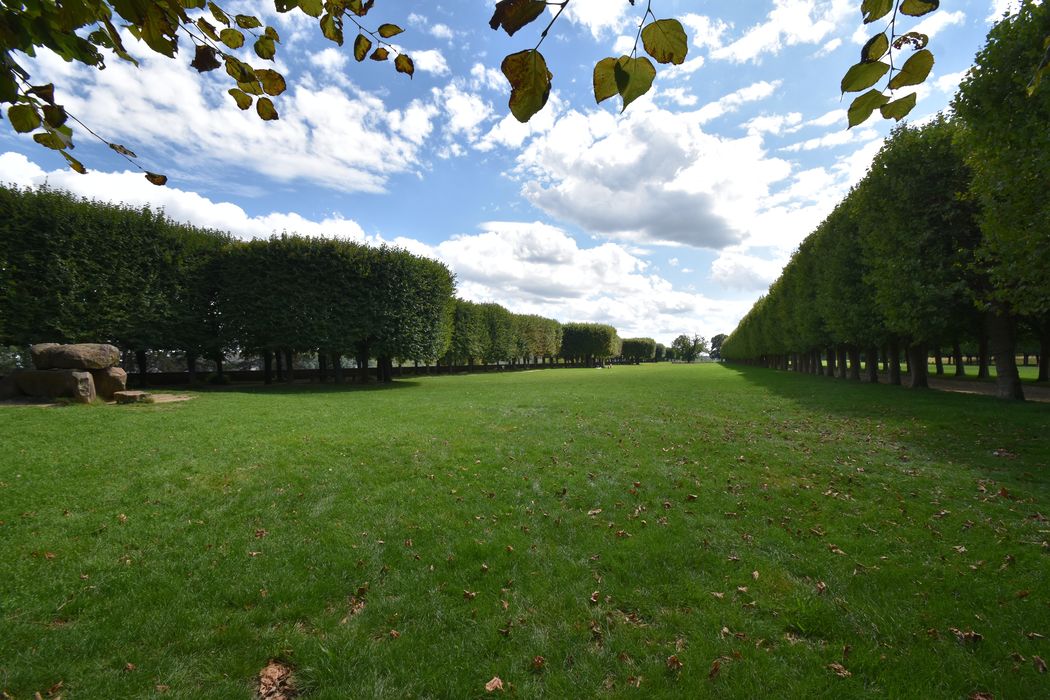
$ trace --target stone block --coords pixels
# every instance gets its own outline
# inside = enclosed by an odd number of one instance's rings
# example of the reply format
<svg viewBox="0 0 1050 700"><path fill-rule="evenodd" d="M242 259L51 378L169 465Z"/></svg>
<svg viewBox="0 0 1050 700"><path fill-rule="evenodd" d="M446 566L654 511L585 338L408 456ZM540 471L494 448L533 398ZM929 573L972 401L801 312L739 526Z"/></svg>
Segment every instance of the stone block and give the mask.
<svg viewBox="0 0 1050 700"><path fill-rule="evenodd" d="M30 346L30 351L34 367L40 370L53 369L78 369L82 370L103 369L117 366L120 362L120 352L115 346L107 344L84 343L63 345L52 343L44 343Z"/></svg>
<svg viewBox="0 0 1050 700"><path fill-rule="evenodd" d="M0 401L16 398L21 395L14 381L13 377L9 376L0 377Z"/></svg>
<svg viewBox="0 0 1050 700"><path fill-rule="evenodd" d="M130 391L117 391L112 395L117 404L148 403L153 403L152 395L147 392L134 390Z"/></svg>
<svg viewBox="0 0 1050 700"><path fill-rule="evenodd" d="M118 367L112 367L105 369L99 369L89 370L94 380L96 392L99 397L106 401L114 400L113 398L115 393L125 391L127 384L127 373L122 369Z"/></svg>
<svg viewBox="0 0 1050 700"><path fill-rule="evenodd" d="M24 370L14 373L13 378L18 389L25 395L38 398L70 398L79 403L91 403L96 399L96 392L93 378L90 372L64 369L52 369L50 370Z"/></svg>

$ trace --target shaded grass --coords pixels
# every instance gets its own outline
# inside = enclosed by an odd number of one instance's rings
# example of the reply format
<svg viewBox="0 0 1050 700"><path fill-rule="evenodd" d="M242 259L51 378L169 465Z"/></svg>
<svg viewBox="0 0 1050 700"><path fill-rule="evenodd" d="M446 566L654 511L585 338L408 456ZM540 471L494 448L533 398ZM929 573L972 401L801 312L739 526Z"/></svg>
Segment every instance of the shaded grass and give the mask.
<svg viewBox="0 0 1050 700"><path fill-rule="evenodd" d="M298 387L201 394L188 403L129 407L11 408L0 411L0 546L6 565L0 584L0 688L20 698L62 682L65 697L250 697L255 675L271 657L288 661L307 697L476 697L495 675L517 696L753 696L964 697L979 689L1003 697L1036 697L1048 693L1047 676L1036 673L1032 656L1047 658L1050 629L1047 507L1050 409L1036 405L1007 405L982 397L846 384L793 374L715 366L666 365L424 378L380 390ZM982 641L958 642L952 628L981 633ZM853 674L843 679L827 667L839 662Z"/></svg>

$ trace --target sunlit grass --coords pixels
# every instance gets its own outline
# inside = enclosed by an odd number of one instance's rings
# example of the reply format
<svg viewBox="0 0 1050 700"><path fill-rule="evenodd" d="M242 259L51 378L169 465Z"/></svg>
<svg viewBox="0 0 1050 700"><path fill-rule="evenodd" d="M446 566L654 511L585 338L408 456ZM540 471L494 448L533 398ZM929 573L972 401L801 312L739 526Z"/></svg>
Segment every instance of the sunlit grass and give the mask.
<svg viewBox="0 0 1050 700"><path fill-rule="evenodd" d="M1004 698L1044 696L1050 687L1034 659L1049 654L1050 600L1049 522L1050 406L1006 404L982 397L853 384L795 374L717 366L650 365L599 370L556 370L419 379L369 391L313 386L204 393L188 402L144 407L0 408L0 553L0 690L25 698L62 682L63 698L251 697L257 672L273 657L289 663L306 697L476 697L494 675L516 696L757 697L966 697L979 690Z"/></svg>

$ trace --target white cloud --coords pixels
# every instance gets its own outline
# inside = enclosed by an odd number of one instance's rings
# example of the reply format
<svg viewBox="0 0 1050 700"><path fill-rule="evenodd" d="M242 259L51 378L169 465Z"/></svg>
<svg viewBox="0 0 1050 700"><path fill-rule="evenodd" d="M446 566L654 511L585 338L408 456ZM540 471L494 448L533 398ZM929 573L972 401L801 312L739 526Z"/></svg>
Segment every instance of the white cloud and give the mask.
<svg viewBox="0 0 1050 700"><path fill-rule="evenodd" d="M786 152L795 152L810 151L843 145L845 144L871 140L878 137L877 133L871 129L848 129L843 128L824 135L786 146L782 150Z"/></svg>
<svg viewBox="0 0 1050 700"><path fill-rule="evenodd" d="M749 134L755 135L766 133L777 135L784 133L790 133L797 130L801 124L802 116L798 111L786 114L764 115L753 118L742 125Z"/></svg>
<svg viewBox="0 0 1050 700"><path fill-rule="evenodd" d="M560 228L539 222L492 221L481 225L481 233L457 236L431 247L410 239L396 239L394 243L444 261L457 275L459 296L476 301L495 301L518 313L535 313L565 321L598 321L613 324L623 337L650 336L667 343L678 334L696 332L709 336L730 329L751 302L719 302L699 294L676 291L669 281L649 271L649 263L620 244L607 243L584 248Z"/></svg>
<svg viewBox="0 0 1050 700"><path fill-rule="evenodd" d="M413 51L409 53L416 68L422 71L432 73L436 75L447 75L450 71L447 62L441 52L435 49L429 49L429 50Z"/></svg>
<svg viewBox="0 0 1050 700"><path fill-rule="evenodd" d="M436 101L441 103L446 114L445 129L451 135L463 135L470 141L475 141L479 137L481 125L493 114L493 108L478 95L460 89L456 84L452 83L441 89L434 88L432 92Z"/></svg>
<svg viewBox="0 0 1050 700"><path fill-rule="evenodd" d="M121 203L136 207L148 206L162 209L173 220L211 229L229 232L242 239L267 237L275 233L285 232L362 241L366 238L361 226L355 221L335 216L316 221L307 219L296 213L273 212L262 216L250 216L240 206L227 202L216 202L193 192L171 187L158 187L146 181L141 173L129 171L109 173L93 171L83 176L66 169L47 172L18 153L8 152L0 155L0 181L25 187L35 187L43 184L91 199Z"/></svg>
<svg viewBox="0 0 1050 700"><path fill-rule="evenodd" d="M659 91L656 95L656 99L665 99L679 106L695 106L698 101L697 97L689 92L684 88L668 88Z"/></svg>
<svg viewBox="0 0 1050 700"><path fill-rule="evenodd" d="M326 71L334 73L343 71L348 63L348 58L346 54L338 49L333 47L329 47L318 52L310 54L309 59L312 64Z"/></svg>
<svg viewBox="0 0 1050 700"><path fill-rule="evenodd" d="M628 12L632 10L631 6L626 2L605 0L573 0L564 11L563 17L571 22L582 26L588 30L596 40L604 35L619 32L628 25ZM553 16L557 11L557 7L551 6L547 9Z"/></svg>
<svg viewBox="0 0 1050 700"><path fill-rule="evenodd" d="M840 124L846 125L847 121L847 110L843 109L834 109L814 119L805 122L803 126L812 126L825 127Z"/></svg>
<svg viewBox="0 0 1050 700"><path fill-rule="evenodd" d="M716 49L722 46L722 37L732 26L720 19L713 19L709 17L692 13L688 13L680 17L680 21L682 22L691 38L691 43L698 48L707 48Z"/></svg>
<svg viewBox="0 0 1050 700"><path fill-rule="evenodd" d="M993 0L991 12L985 20L989 23L995 23L1002 19L1005 14L1013 14L1018 11L1020 4L1020 0Z"/></svg>
<svg viewBox="0 0 1050 700"><path fill-rule="evenodd" d="M480 63L475 63L472 67L470 72L471 78L471 88L476 91L482 89L487 89L502 92L509 92L509 84L507 80L500 70L487 67Z"/></svg>
<svg viewBox="0 0 1050 700"><path fill-rule="evenodd" d="M780 274L786 262L785 258L770 260L754 256L733 252L723 252L711 265L711 279L724 288L746 291L761 291L766 289Z"/></svg>
<svg viewBox="0 0 1050 700"><path fill-rule="evenodd" d="M928 35L932 39L939 33L948 27L965 24L966 16L963 11L948 12L943 10L938 10L928 16L909 30Z"/></svg>
<svg viewBox="0 0 1050 700"><path fill-rule="evenodd" d="M774 6L764 21L751 27L738 39L711 52L712 57L738 62L756 61L765 53L777 53L786 46L820 43L839 29L840 25L856 10L854 0L774 0Z"/></svg>
<svg viewBox="0 0 1050 700"><path fill-rule="evenodd" d="M374 93L361 90L347 80L338 85L319 83L308 76L274 101L281 120L263 123L252 110L240 112L226 94L228 79L219 72L200 75L188 67L191 52L182 52L173 60L148 52L140 56L141 69L122 61L112 61L104 72L65 62L49 51L41 51L31 68L36 81L61 84L66 109L107 138L126 145L145 157L144 165L151 167L149 151L175 162L186 174L204 171L219 163L242 168L282 182L305 181L344 191L382 191L390 175L416 170L420 157L421 136L429 133L424 125L415 122L408 133L400 131L408 123ZM335 66L340 59L327 49L311 56L314 65ZM177 187L183 172L166 172ZM144 156L140 144L150 144ZM416 122L427 115L419 112Z"/></svg>
<svg viewBox="0 0 1050 700"><path fill-rule="evenodd" d="M435 37L440 39L449 40L453 39L455 34L453 30L447 25L440 23L432 25L429 29L429 32Z"/></svg>
<svg viewBox="0 0 1050 700"><path fill-rule="evenodd" d="M706 123L731 112L735 111L744 104L765 99L774 93L782 82L778 80L773 82L762 81L754 83L722 97L718 100L704 105L697 113L701 123Z"/></svg>

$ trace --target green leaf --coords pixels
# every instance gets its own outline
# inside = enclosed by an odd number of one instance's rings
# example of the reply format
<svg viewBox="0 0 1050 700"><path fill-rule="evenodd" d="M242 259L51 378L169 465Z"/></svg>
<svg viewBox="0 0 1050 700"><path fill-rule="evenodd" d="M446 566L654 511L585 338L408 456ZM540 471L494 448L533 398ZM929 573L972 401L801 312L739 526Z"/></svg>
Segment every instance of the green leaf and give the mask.
<svg viewBox="0 0 1050 700"><path fill-rule="evenodd" d="M245 29L251 29L261 27L262 25L261 21L256 16L239 14L235 16L235 21L238 27Z"/></svg>
<svg viewBox="0 0 1050 700"><path fill-rule="evenodd" d="M276 12L283 13L289 12L299 6L298 0L274 0Z"/></svg>
<svg viewBox="0 0 1050 700"><path fill-rule="evenodd" d="M261 58L267 60L272 60L274 57L276 52L276 48L273 40L267 36L263 36L256 40L254 44L254 52Z"/></svg>
<svg viewBox="0 0 1050 700"><path fill-rule="evenodd" d="M370 59L376 61L386 61L389 57L389 51L383 47L379 47L370 55Z"/></svg>
<svg viewBox="0 0 1050 700"><path fill-rule="evenodd" d="M195 23L198 27L206 36L214 41L219 41L219 36L214 26L203 18L198 18Z"/></svg>
<svg viewBox="0 0 1050 700"><path fill-rule="evenodd" d="M500 0L496 5L494 13L489 23L491 28L495 30L502 26L508 35L512 36L520 29L538 18L546 8L546 3L542 0Z"/></svg>
<svg viewBox="0 0 1050 700"><path fill-rule="evenodd" d="M64 150L68 145L64 139L55 132L45 131L32 135L35 142L53 150Z"/></svg>
<svg viewBox="0 0 1050 700"><path fill-rule="evenodd" d="M260 118L267 121L279 119L278 113L270 99L263 96L256 101L256 110Z"/></svg>
<svg viewBox="0 0 1050 700"><path fill-rule="evenodd" d="M251 66L231 56L224 56L226 71L236 82L254 82L256 79L255 73Z"/></svg>
<svg viewBox="0 0 1050 700"><path fill-rule="evenodd" d="M593 75L593 84L595 99L598 104L619 93L617 86L615 76L615 72L616 58L609 57L601 60L595 65Z"/></svg>
<svg viewBox="0 0 1050 700"><path fill-rule="evenodd" d="M88 171L82 163L63 149L61 152L71 169L80 174L86 174Z"/></svg>
<svg viewBox="0 0 1050 700"><path fill-rule="evenodd" d="M194 58L190 65L199 72L207 72L218 68L222 65L217 56L217 51L210 46L204 45L196 45Z"/></svg>
<svg viewBox="0 0 1050 700"><path fill-rule="evenodd" d="M264 36L269 38L275 42L280 42L280 38L278 33L272 26L267 26L264 31Z"/></svg>
<svg viewBox="0 0 1050 700"><path fill-rule="evenodd" d="M120 144L112 143L108 143L109 147L116 152L126 157L131 158L137 158L137 155L129 149Z"/></svg>
<svg viewBox="0 0 1050 700"><path fill-rule="evenodd" d="M315 18L320 17L323 11L323 7L322 0L299 0L298 4L302 11L308 15Z"/></svg>
<svg viewBox="0 0 1050 700"><path fill-rule="evenodd" d="M684 62L688 52L688 38L681 23L674 19L655 20L642 30L641 37L645 51L659 63L679 65Z"/></svg>
<svg viewBox="0 0 1050 700"><path fill-rule="evenodd" d="M840 86L842 93L851 92L858 92L868 89L882 78L890 68L888 64L876 61L877 62L861 62L851 67L843 78Z"/></svg>
<svg viewBox="0 0 1050 700"><path fill-rule="evenodd" d="M36 129L41 124L41 119L37 111L32 105L24 104L12 105L8 110L8 118L16 132L21 133L29 133Z"/></svg>
<svg viewBox="0 0 1050 700"><path fill-rule="evenodd" d="M39 97L49 104L55 104L54 99L54 85L50 83L45 85L31 87L28 92L33 95Z"/></svg>
<svg viewBox="0 0 1050 700"><path fill-rule="evenodd" d="M888 102L890 99L877 90L871 90L856 98L852 103L848 111L848 128L851 128L867 120L875 110Z"/></svg>
<svg viewBox="0 0 1050 700"><path fill-rule="evenodd" d="M545 106L550 94L552 75L548 69L544 57L534 49L519 52L506 56L502 62L501 69L513 89L509 101L509 108L516 119L522 123L528 122L531 117Z"/></svg>
<svg viewBox="0 0 1050 700"><path fill-rule="evenodd" d="M405 54L399 54L394 61L396 71L400 73L405 73L411 78L414 73L414 64L411 58Z"/></svg>
<svg viewBox="0 0 1050 700"><path fill-rule="evenodd" d="M901 87L920 84L927 78L934 64L934 55L928 50L924 49L913 54L905 63L900 70L890 81L889 86L892 91Z"/></svg>
<svg viewBox="0 0 1050 700"><path fill-rule="evenodd" d="M368 0L364 2L361 0L348 0L347 5L348 9L356 15L362 17L366 15L372 8L374 4L374 0Z"/></svg>
<svg viewBox="0 0 1050 700"><path fill-rule="evenodd" d="M905 44L909 45L915 50L919 50L923 49L928 45L929 41L928 35L912 31L896 37L893 43L894 48L899 50L903 48Z"/></svg>
<svg viewBox="0 0 1050 700"><path fill-rule="evenodd" d="M628 105L649 91L655 78L656 73L655 68L647 57L633 58L626 56L621 56L614 67L614 74L618 91L623 101L621 113L626 109Z"/></svg>
<svg viewBox="0 0 1050 700"><path fill-rule="evenodd" d="M372 46L372 41L362 34L359 34L356 38L354 44L354 53L355 59L359 62L363 61L367 56Z"/></svg>
<svg viewBox="0 0 1050 700"><path fill-rule="evenodd" d="M325 13L320 21L320 26L322 33L325 37L341 46L344 39L341 23L336 20L331 14Z"/></svg>
<svg viewBox="0 0 1050 700"><path fill-rule="evenodd" d="M213 2L209 2L208 7L213 17L219 22L228 27L230 26L230 20L228 15L217 5Z"/></svg>
<svg viewBox="0 0 1050 700"><path fill-rule="evenodd" d="M240 89L232 88L227 91L234 99L238 107L242 110L247 110L252 105L253 101L252 97L251 97Z"/></svg>
<svg viewBox="0 0 1050 700"><path fill-rule="evenodd" d="M881 106L880 111L884 119L892 119L899 121L909 114L916 104L917 97L917 93L912 93L904 97L900 98Z"/></svg>
<svg viewBox="0 0 1050 700"><path fill-rule="evenodd" d="M163 186L167 184L168 178L163 175L151 172L146 172L145 175L146 179L151 183L158 186Z"/></svg>
<svg viewBox="0 0 1050 700"><path fill-rule="evenodd" d="M939 0L904 0L900 5L900 12L906 15L916 17L925 15L938 9L939 5Z"/></svg>
<svg viewBox="0 0 1050 700"><path fill-rule="evenodd" d="M282 94L286 89L286 83L284 77L279 72L267 69L257 69L256 75L261 84L263 89L268 95L275 96Z"/></svg>
<svg viewBox="0 0 1050 700"><path fill-rule="evenodd" d="M57 128L63 125L67 120L68 116L64 108L60 105L44 105L42 109L45 123L53 128Z"/></svg>
<svg viewBox="0 0 1050 700"><path fill-rule="evenodd" d="M238 30L230 28L227 28L220 31L219 36L221 42L232 49L237 49L243 46L244 42L244 35Z"/></svg>
<svg viewBox="0 0 1050 700"><path fill-rule="evenodd" d="M875 21L883 17L893 9L894 4L894 0L863 0L861 8L864 23L867 24Z"/></svg>
<svg viewBox="0 0 1050 700"><path fill-rule="evenodd" d="M877 61L885 55L889 48L889 39L885 33L881 33L874 36L866 42L861 51L861 62L872 62Z"/></svg>
<svg viewBox="0 0 1050 700"><path fill-rule="evenodd" d="M206 3L205 0L181 0L182 6L187 9L202 9L206 7Z"/></svg>
<svg viewBox="0 0 1050 700"><path fill-rule="evenodd" d="M249 82L251 83L243 82L237 83L239 89L249 95L260 96L264 94L264 89L259 81Z"/></svg>
<svg viewBox="0 0 1050 700"><path fill-rule="evenodd" d="M393 24L385 23L380 25L377 31L382 38L390 38L403 32L404 30L398 26Z"/></svg>

